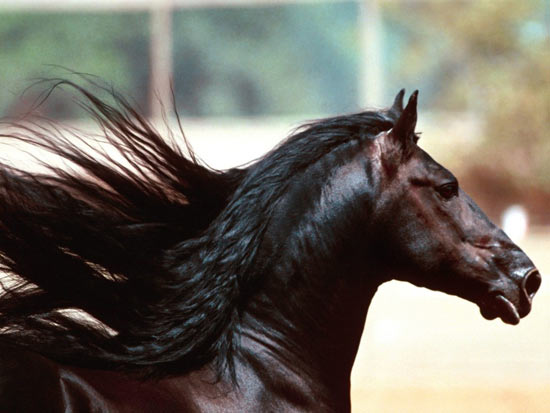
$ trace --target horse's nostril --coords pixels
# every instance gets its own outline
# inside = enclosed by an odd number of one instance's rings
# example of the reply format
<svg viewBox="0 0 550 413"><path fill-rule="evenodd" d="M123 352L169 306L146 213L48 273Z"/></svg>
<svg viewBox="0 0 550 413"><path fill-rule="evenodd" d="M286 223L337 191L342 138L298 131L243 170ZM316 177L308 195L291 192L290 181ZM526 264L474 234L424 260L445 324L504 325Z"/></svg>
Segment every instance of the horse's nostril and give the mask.
<svg viewBox="0 0 550 413"><path fill-rule="evenodd" d="M533 297L540 287L541 283L541 276L537 269L533 269L528 272L523 279L522 284L523 284L523 288L529 297Z"/></svg>

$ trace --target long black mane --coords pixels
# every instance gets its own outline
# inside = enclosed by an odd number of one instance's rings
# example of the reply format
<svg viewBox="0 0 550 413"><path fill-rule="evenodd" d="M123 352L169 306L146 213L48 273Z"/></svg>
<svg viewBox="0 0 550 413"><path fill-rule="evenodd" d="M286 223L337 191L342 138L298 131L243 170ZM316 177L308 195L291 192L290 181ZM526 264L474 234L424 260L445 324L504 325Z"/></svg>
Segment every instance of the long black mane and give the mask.
<svg viewBox="0 0 550 413"><path fill-rule="evenodd" d="M99 123L103 138L117 154L93 144L94 139L61 128L52 122L26 120L7 124L1 139L21 141L54 154L69 163L63 166L47 165L46 173L32 173L8 164L0 164L0 264L8 276L0 302L0 340L26 347L61 362L86 367L120 370L158 376L186 373L215 360L220 368L232 366L231 356L238 343L239 315L260 276L267 274L256 266L255 257L273 210L293 176L344 143L374 135L393 126L397 115L389 111L370 111L312 122L298 129L283 143L259 160L245 168L220 171L201 166L190 149L186 157L181 147L190 148L182 132L179 143L172 135L167 140L121 96L113 92L114 104L108 104L87 89L69 81L61 81L57 84L75 89L83 98L80 103ZM71 310L80 310L93 318L78 316Z"/></svg>

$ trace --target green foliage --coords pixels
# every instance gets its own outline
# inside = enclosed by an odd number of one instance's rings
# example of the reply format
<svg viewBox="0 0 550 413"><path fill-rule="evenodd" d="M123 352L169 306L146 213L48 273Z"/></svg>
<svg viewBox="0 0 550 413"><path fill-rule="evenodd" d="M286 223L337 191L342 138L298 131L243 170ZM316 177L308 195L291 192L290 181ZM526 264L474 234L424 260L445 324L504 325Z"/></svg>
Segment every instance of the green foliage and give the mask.
<svg viewBox="0 0 550 413"><path fill-rule="evenodd" d="M336 4L287 5L275 7L183 9L174 13L174 80L177 104L182 114L197 116L268 115L289 114L306 116L357 110L357 30L356 21L357 5L351 2ZM146 107L149 93L149 18L148 14L112 13L2 13L0 17L0 62L4 87L0 92L0 113L7 114L16 111L20 92L37 77L68 76L65 71L47 65L59 65L78 72L84 72L99 76ZM78 117L75 106L53 95L46 108L51 117ZM30 93L25 96L30 101L37 97Z"/></svg>
<svg viewBox="0 0 550 413"><path fill-rule="evenodd" d="M388 24L393 24L400 30L408 34L405 39L401 35L401 63L397 77L412 79L422 77L429 79L430 106L438 109L471 111L477 114L484 124L483 142L467 163L484 166L487 173L493 173L508 181L510 187L534 186L550 192L550 140L548 136L550 125L550 2L540 0L510 1L480 0L468 2L434 2L406 7L390 4L385 10Z"/></svg>
<svg viewBox="0 0 550 413"><path fill-rule="evenodd" d="M323 3L315 5L294 5L270 7L183 10L176 13L174 18L175 52L175 81L178 105L186 113L194 115L212 114L216 115L301 114L313 114L343 112L357 109L357 27L356 22L357 6L352 3L330 4Z"/></svg>
<svg viewBox="0 0 550 413"><path fill-rule="evenodd" d="M147 84L148 64L148 15L140 14L21 13L4 13L0 17L0 66L2 70L2 82L3 86L0 90L0 113L9 114L17 111L17 106L23 104L19 98L23 89L32 84L33 80L43 77L69 76L67 71L53 65L80 72L96 75L115 85L117 89L126 92L130 91L139 100L147 97L147 91L142 86ZM56 101L55 107L55 117L71 117L75 115L75 107L69 102ZM35 91L31 89L22 99L30 101L36 99Z"/></svg>
<svg viewBox="0 0 550 413"><path fill-rule="evenodd" d="M544 19L545 13L543 1L517 1L508 0L499 2L473 2L459 19L448 17L443 23L457 34L454 41L456 47L469 57L468 76L455 78L454 89L470 87L470 100L474 109L483 115L485 126L485 140L478 153L475 161L479 164L490 162L495 170L508 178L517 186L538 186L550 191L550 141L547 136L550 125L550 35Z"/></svg>

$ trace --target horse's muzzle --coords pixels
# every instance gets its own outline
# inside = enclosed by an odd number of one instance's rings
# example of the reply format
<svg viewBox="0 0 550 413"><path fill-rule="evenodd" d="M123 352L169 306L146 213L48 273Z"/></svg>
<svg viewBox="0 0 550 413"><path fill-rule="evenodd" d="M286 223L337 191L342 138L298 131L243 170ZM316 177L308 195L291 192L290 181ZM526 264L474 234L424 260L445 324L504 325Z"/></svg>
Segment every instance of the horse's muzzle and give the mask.
<svg viewBox="0 0 550 413"><path fill-rule="evenodd" d="M491 320L498 317L505 323L515 325L519 323L520 319L528 315L531 310L532 304L532 299L540 287L542 279L538 269L532 268L526 272L525 276L520 279L519 296L517 300L510 297L510 295L503 291L497 291L493 293L487 298L483 302L480 306L481 313L484 318Z"/></svg>

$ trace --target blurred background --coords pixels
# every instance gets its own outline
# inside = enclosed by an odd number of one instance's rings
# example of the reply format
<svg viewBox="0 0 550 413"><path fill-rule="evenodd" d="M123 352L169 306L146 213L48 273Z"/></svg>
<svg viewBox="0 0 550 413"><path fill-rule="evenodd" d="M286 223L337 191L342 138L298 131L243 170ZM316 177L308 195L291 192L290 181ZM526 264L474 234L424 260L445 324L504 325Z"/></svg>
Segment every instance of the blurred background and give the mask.
<svg viewBox="0 0 550 413"><path fill-rule="evenodd" d="M550 286L544 276L550 273L550 0L316 0L0 0L0 117L16 116L29 110L45 90L42 84L27 88L42 77L76 78L72 71L96 75L137 104L142 112L157 121L172 106L171 83L185 132L199 155L211 166L222 168L239 165L262 155L304 120L389 105L400 88L420 89L419 130L423 132L420 145L456 173L464 189L529 253L543 274L543 282L531 315L515 327L483 320L475 305L396 281L383 285L372 304L352 380L353 412L491 412L544 412L550 405ZM66 94L54 92L38 109L44 114L69 124L93 128L85 114ZM9 148L2 147L2 157L10 157Z"/></svg>

